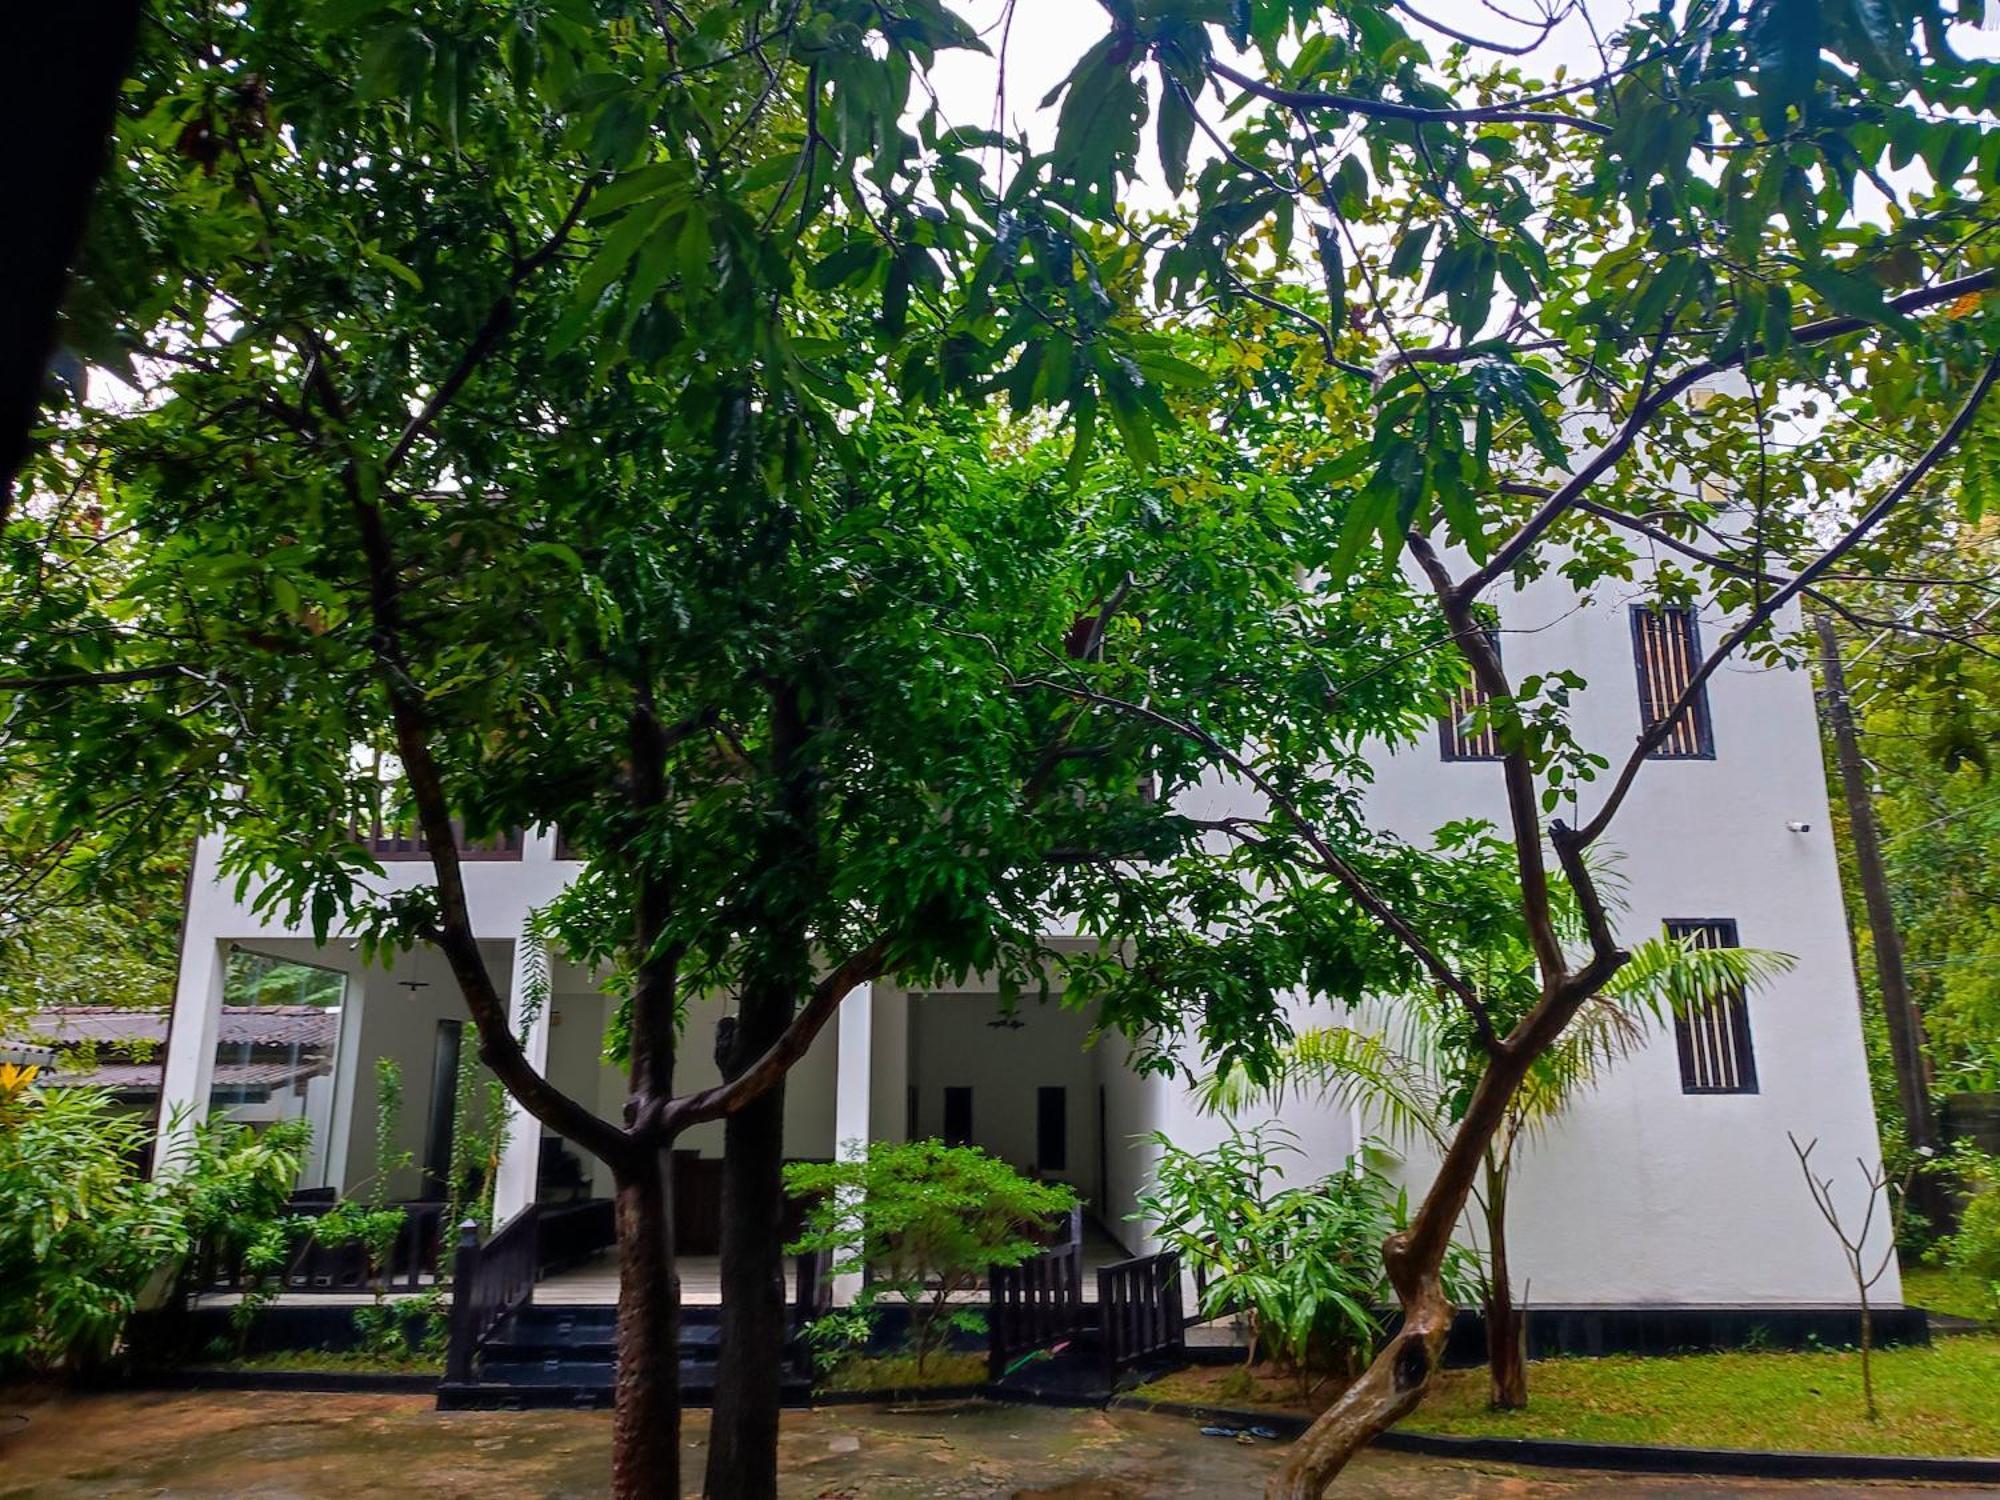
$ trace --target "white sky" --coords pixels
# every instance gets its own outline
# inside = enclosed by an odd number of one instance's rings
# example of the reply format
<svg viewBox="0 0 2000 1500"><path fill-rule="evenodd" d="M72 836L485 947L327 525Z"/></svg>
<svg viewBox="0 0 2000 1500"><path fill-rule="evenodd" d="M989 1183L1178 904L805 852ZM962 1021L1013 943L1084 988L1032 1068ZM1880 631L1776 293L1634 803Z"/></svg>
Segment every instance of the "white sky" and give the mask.
<svg viewBox="0 0 2000 1500"><path fill-rule="evenodd" d="M945 114L953 125L994 126L1003 51L1006 65L1006 127L1025 128L1036 147L1047 148L1053 136L1057 109L1039 110L1039 101L1066 76L1083 53L1106 33L1109 19L1097 0L1015 0L1012 25L1002 40L1006 0L950 0L954 7L983 35L992 57L958 50L941 55L930 75ZM1652 9L1653 0L1582 0L1520 66L1528 77L1547 79L1562 65L1570 77L1589 76L1602 68L1594 34L1608 44L1639 9ZM1532 16L1546 0L1411 0L1422 14L1469 34L1517 43L1532 38L1533 31L1507 22L1495 10ZM1951 42L1964 55L1990 58L2000 54L2000 33L1960 25L1952 29ZM1166 196L1150 151L1151 129L1141 164L1142 183L1131 196L1142 207L1160 206ZM1452 43L1404 14L1402 22L1438 56ZM1198 162L1213 149L1198 135L1191 157ZM2000 0L1988 0L1988 15L2000 21ZM1205 113L1218 122L1212 93ZM1498 53L1483 53L1482 58L1503 60Z"/></svg>
<svg viewBox="0 0 2000 1500"><path fill-rule="evenodd" d="M1038 101L1065 77L1080 56L1109 30L1106 13L1096 0L1016 0L1012 25L1005 45L1007 126L1025 126L1038 146L1047 146L1054 131L1055 109L1037 110ZM960 50L941 55L930 75L952 124L993 125L998 88L1005 0L952 0L955 9L978 29L994 55L988 58ZM1633 0L1591 0L1566 18L1523 66L1531 76L1549 77L1558 65L1567 65L1572 76L1597 70L1600 62L1583 11L1608 40L1634 12ZM1483 0L1426 0L1416 7L1425 14L1465 32L1517 43L1532 38L1533 32L1499 18ZM1450 40L1403 17L1413 34L1431 44L1433 56L1441 55ZM1503 9L1532 15L1537 0L1502 0Z"/></svg>

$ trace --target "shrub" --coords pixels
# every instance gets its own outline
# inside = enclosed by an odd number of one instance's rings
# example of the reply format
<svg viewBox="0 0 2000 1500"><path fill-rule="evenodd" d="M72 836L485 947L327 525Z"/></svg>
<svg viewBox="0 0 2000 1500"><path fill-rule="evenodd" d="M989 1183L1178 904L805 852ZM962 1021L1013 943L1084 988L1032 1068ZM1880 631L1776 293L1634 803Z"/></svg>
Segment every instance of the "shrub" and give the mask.
<svg viewBox="0 0 2000 1500"><path fill-rule="evenodd" d="M98 1089L37 1087L32 1069L0 1068L0 1369L59 1370L88 1366L111 1353L148 1283L169 1275L202 1233L249 1235L259 1216L272 1217L296 1178L307 1137L302 1123L272 1127L263 1133L218 1122L199 1129L185 1157L174 1162L170 1179L156 1183L139 1176L136 1164L153 1134L153 1120L121 1110L107 1093Z"/></svg>
<svg viewBox="0 0 2000 1500"><path fill-rule="evenodd" d="M1939 1249L1946 1264L1974 1279L1983 1290L1986 1314L2000 1318L2000 1157L1980 1152L1968 1143L1960 1143L1947 1160L1946 1170L1956 1178L1965 1197L1957 1231L1942 1241Z"/></svg>
<svg viewBox="0 0 2000 1500"><path fill-rule="evenodd" d="M1382 1309L1393 1300L1381 1258L1381 1245L1407 1218L1403 1192L1357 1156L1338 1170L1302 1186L1278 1186L1286 1156L1302 1156L1289 1130L1267 1124L1233 1130L1210 1151L1187 1152L1162 1134L1152 1138L1163 1154L1134 1217L1151 1223L1164 1244L1178 1251L1200 1284L1199 1311L1209 1318L1241 1313L1250 1323L1251 1339L1245 1365L1261 1355L1294 1371L1305 1395L1329 1374L1350 1374L1368 1359L1383 1332ZM1449 1259L1446 1273L1451 1296L1470 1296L1476 1262L1461 1251Z"/></svg>
<svg viewBox="0 0 2000 1500"><path fill-rule="evenodd" d="M1038 1183L974 1147L950 1147L935 1139L905 1143L871 1142L864 1155L835 1163L795 1163L784 1170L787 1192L814 1201L794 1251L830 1250L836 1275L866 1270L870 1277L852 1314L835 1326L834 1350L864 1340L880 1302L900 1298L910 1309L911 1345L919 1373L954 1331L984 1332L984 1318L951 1302L954 1295L975 1289L991 1265L1015 1266L1039 1254L1038 1230L1076 1205L1075 1193L1065 1185Z"/></svg>

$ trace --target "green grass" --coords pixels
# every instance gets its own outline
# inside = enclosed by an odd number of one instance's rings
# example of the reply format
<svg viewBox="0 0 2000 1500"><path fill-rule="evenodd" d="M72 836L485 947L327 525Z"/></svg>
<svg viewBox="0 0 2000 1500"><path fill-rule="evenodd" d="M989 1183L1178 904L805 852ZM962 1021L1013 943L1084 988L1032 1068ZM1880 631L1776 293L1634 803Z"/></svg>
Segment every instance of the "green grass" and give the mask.
<svg viewBox="0 0 2000 1500"><path fill-rule="evenodd" d="M332 1372L374 1374L416 1374L442 1376L442 1362L413 1353L405 1357L388 1357L362 1351L295 1350L277 1351L218 1362L225 1368L239 1370Z"/></svg>
<svg viewBox="0 0 2000 1500"><path fill-rule="evenodd" d="M905 1354L847 1358L819 1382L819 1389L834 1392L899 1391L984 1383L987 1377L987 1361L984 1353L947 1351L931 1357L920 1375L913 1355Z"/></svg>
<svg viewBox="0 0 2000 1500"><path fill-rule="evenodd" d="M1940 1340L1934 1347L1878 1351L1873 1365L1881 1419L1871 1423L1865 1415L1858 1352L1733 1353L1665 1358L1622 1357L1541 1361L1531 1366L1529 1409L1505 1414L1488 1410L1484 1370L1449 1371L1404 1426L1426 1432L1687 1446L2000 1458L2000 1336L1981 1334Z"/></svg>
<svg viewBox="0 0 2000 1500"><path fill-rule="evenodd" d="M1904 1302L1933 1312L1984 1322L1993 1320L1994 1312L1988 1288L1975 1277L1966 1272L1930 1265L1909 1265L1901 1272Z"/></svg>

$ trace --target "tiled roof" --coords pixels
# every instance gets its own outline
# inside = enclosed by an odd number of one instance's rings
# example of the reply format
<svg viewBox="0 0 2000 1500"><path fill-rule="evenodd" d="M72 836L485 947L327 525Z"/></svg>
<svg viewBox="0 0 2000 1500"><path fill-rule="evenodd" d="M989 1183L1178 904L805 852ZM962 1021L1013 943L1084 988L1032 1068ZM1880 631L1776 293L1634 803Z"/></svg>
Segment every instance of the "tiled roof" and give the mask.
<svg viewBox="0 0 2000 1500"><path fill-rule="evenodd" d="M331 1048L337 1035L338 1010L304 1005L223 1006L218 1035L219 1043L268 1047ZM27 1025L36 1040L47 1039L63 1044L114 1043L148 1040L164 1044L169 1026L167 1013L116 1007L90 1006L51 1008L37 1013Z"/></svg>
<svg viewBox="0 0 2000 1500"><path fill-rule="evenodd" d="M331 1057L312 1058L297 1062L218 1063L213 1070L212 1089L227 1092L267 1091L289 1086L331 1071ZM114 1063L100 1066L88 1072L67 1072L58 1067L43 1076L41 1081L60 1086L105 1088L123 1097L154 1097L159 1093L162 1065Z"/></svg>

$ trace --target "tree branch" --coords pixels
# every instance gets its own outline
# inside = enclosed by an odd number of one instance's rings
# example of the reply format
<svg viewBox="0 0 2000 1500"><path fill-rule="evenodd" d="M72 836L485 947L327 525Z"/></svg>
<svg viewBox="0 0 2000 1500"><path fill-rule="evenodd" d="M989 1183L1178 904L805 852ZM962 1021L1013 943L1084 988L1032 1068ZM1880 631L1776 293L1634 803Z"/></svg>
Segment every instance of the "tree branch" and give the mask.
<svg viewBox="0 0 2000 1500"><path fill-rule="evenodd" d="M656 1130L669 1138L694 1125L736 1113L768 1091L806 1054L815 1038L838 1010L843 1000L858 986L882 975L890 943L883 935L852 954L817 983L807 1003L792 1020L782 1035L742 1073L726 1083L674 1100L666 1108Z"/></svg>
<svg viewBox="0 0 2000 1500"><path fill-rule="evenodd" d="M1267 83L1217 60L1208 62L1208 71L1258 97L1294 110L1336 110L1372 118L1437 124L1508 123L1561 125L1598 136L1609 136L1613 130L1607 125L1565 112L1531 110L1514 104L1460 108L1425 107L1346 94L1285 88Z"/></svg>
<svg viewBox="0 0 2000 1500"><path fill-rule="evenodd" d="M448 800L430 745L428 713L422 691L411 677L403 644L400 587L385 518L348 464L346 479L366 561L373 630L370 643L387 690L398 752L432 864L439 907L437 945L444 953L480 1036L480 1058L526 1109L544 1124L615 1166L629 1157L632 1142L626 1134L553 1085L529 1061L480 954L470 916Z"/></svg>
<svg viewBox="0 0 2000 1500"><path fill-rule="evenodd" d="M1530 941L1546 983L1556 983L1567 975L1567 964L1553 916L1546 865L1542 852L1538 788L1525 745L1504 750L1502 759L1507 804L1513 832L1522 907ZM1472 602L1456 588L1436 549L1423 534L1412 531L1406 541L1437 595L1455 644L1468 662L1481 689L1490 700L1512 699L1513 693L1496 648L1472 613Z"/></svg>
<svg viewBox="0 0 2000 1500"><path fill-rule="evenodd" d="M1620 808L1647 756L1664 741L1682 714L1688 710L1723 661L1866 536L1959 444L2000 375L2000 356L1989 362L1948 426L1913 465L1839 539L1748 614L1705 659L1671 706L1640 736L1601 809L1576 835L1579 847L1587 846L1601 836Z"/></svg>
<svg viewBox="0 0 2000 1500"><path fill-rule="evenodd" d="M191 668L181 664L169 664L142 668L133 668L96 672L87 671L55 674L42 677L33 676L0 678L0 691L30 692L39 690L89 686L107 686L146 681L162 680L184 675L206 681Z"/></svg>
<svg viewBox="0 0 2000 1500"><path fill-rule="evenodd" d="M1763 343L1753 343L1726 359L1700 361L1676 373L1639 401L1616 435L1552 493L1535 514L1478 569L1457 585L1469 600L1510 570L1549 527L1570 509L1591 485L1623 457L1658 412L1703 379L1743 365L1766 352ZM1895 311L1907 313L1946 303L1994 285L1995 272L1985 271L1888 299L1885 305ZM1792 343L1807 347L1878 325L1857 317L1838 317L1802 324L1792 331Z"/></svg>
<svg viewBox="0 0 2000 1500"><path fill-rule="evenodd" d="M1040 688L1141 719L1187 739L1256 788L1274 810L1298 832L1324 868L1347 892L1351 899L1397 939L1439 983L1465 1004L1489 1049L1499 1044L1488 1010L1474 988L1435 953L1410 924L1375 892L1363 875L1332 849L1315 825L1254 766L1198 726L1174 718L1152 708L1048 678L1016 678L1012 684L1017 690Z"/></svg>
<svg viewBox="0 0 2000 1500"><path fill-rule="evenodd" d="M382 465L383 477L393 474L504 336L512 321L514 295L523 284L554 257L576 226L595 187L594 181L586 181L577 193L565 215L548 239L531 256L517 262L510 274L505 292L496 299L451 371L407 423Z"/></svg>

